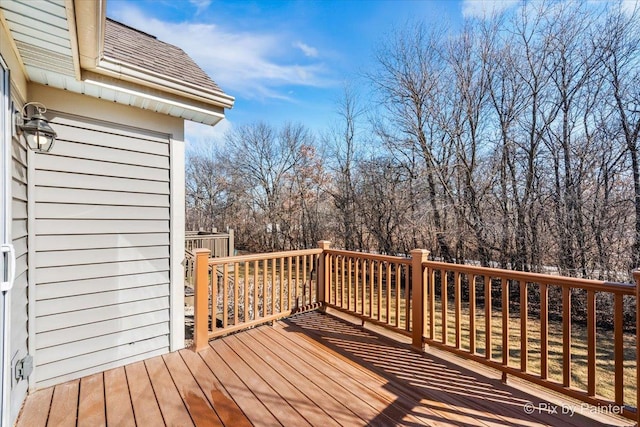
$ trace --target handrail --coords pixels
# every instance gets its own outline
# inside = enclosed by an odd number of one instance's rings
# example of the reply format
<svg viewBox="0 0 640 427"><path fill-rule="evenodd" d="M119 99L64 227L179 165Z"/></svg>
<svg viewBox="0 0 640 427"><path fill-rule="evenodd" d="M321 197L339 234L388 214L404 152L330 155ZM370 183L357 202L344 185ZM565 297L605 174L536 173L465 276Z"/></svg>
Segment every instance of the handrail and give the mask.
<svg viewBox="0 0 640 427"><path fill-rule="evenodd" d="M425 261L424 266L434 269L445 269L450 270L454 269L467 274L484 275L490 275L491 277L508 278L511 280L526 281L532 283L544 283L562 286L568 286L581 289L617 293L625 295L634 295L635 291L636 285L628 283L620 283L570 277L510 270L483 267L461 264L455 264L432 261Z"/></svg>
<svg viewBox="0 0 640 427"><path fill-rule="evenodd" d="M364 259L378 261L387 261L407 265L411 265L411 258L396 256L368 253L335 249L329 249L324 251L330 255L340 255L360 259Z"/></svg>
<svg viewBox="0 0 640 427"><path fill-rule="evenodd" d="M322 249L314 248L316 249L311 249L291 251L285 251L268 253L254 254L224 257L210 258L208 263L211 265L219 265L228 263L241 262L258 261L266 259L278 258L294 256L313 255L317 255L322 253Z"/></svg>

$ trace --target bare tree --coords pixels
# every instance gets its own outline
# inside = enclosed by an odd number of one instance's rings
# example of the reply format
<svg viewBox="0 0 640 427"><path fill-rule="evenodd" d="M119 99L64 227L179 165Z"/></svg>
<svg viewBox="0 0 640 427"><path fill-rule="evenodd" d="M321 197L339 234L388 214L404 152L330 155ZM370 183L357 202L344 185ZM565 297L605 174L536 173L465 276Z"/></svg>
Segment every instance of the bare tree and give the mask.
<svg viewBox="0 0 640 427"><path fill-rule="evenodd" d="M638 83L640 79L640 10L636 9L630 14L619 5L609 15L606 24L600 27L601 42L605 51L603 58L604 65L607 71L607 78L611 86L611 98L607 100L617 121L613 126L617 128L616 139L625 147L630 163L633 178L635 223L633 247L631 253L630 268L637 268L640 264L640 155L639 151L640 141L640 87Z"/></svg>
<svg viewBox="0 0 640 427"><path fill-rule="evenodd" d="M365 250L362 224L359 219L358 204L356 193L357 175L357 164L361 160L359 134L360 121L366 111L361 107L357 92L350 86L345 86L342 99L339 101L337 110L338 122L324 137L325 141L330 148L333 161L328 165L332 170L334 185L328 190L331 194L338 218L336 226L336 243L348 250Z"/></svg>
<svg viewBox="0 0 640 427"><path fill-rule="evenodd" d="M436 30L428 31L425 25L418 23L394 34L389 40L381 46L376 55L378 70L369 75L369 79L380 96L380 107L386 114L387 127L378 122L377 133L392 150L418 150L424 163L430 210L429 215L434 227L437 245L434 250L436 256L440 256L447 261L453 261L453 252L448 237L448 227L443 209L443 194L448 191L448 171L451 149L442 143L448 138L433 118L444 106L438 102L439 88L442 83L443 62L441 57L444 32ZM389 127L395 130L390 132Z"/></svg>

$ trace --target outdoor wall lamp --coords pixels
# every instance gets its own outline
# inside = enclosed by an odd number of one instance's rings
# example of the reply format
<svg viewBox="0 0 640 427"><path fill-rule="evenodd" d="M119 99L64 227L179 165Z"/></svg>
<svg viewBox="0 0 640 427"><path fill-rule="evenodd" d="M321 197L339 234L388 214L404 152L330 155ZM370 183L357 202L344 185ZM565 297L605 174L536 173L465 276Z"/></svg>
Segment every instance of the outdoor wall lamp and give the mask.
<svg viewBox="0 0 640 427"><path fill-rule="evenodd" d="M24 105L22 110L22 114L16 111L16 128L19 134L24 134L27 144L31 150L39 152L49 152L52 148L57 134L51 127L46 119L42 114L46 112L46 108L43 104L36 102L31 102ZM35 109L35 113L28 117L27 107L30 106Z"/></svg>

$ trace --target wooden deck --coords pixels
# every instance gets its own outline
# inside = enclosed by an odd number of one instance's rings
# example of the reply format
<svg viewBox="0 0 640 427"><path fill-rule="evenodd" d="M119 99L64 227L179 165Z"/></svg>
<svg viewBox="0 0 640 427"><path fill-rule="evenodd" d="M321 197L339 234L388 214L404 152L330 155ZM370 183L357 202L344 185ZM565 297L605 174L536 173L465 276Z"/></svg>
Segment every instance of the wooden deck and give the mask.
<svg viewBox="0 0 640 427"><path fill-rule="evenodd" d="M572 416L535 412L529 416L524 409L529 401L539 408L540 400L495 380L490 379L430 354L418 354L408 347L329 315L311 311L279 322L272 326L263 326L210 342L210 347L200 353L184 350L69 382L35 393L28 397L17 426L167 426L264 425L272 426L337 425L349 426L370 425L465 425L469 426L500 425L529 426L545 425L582 426L599 424L578 414Z"/></svg>

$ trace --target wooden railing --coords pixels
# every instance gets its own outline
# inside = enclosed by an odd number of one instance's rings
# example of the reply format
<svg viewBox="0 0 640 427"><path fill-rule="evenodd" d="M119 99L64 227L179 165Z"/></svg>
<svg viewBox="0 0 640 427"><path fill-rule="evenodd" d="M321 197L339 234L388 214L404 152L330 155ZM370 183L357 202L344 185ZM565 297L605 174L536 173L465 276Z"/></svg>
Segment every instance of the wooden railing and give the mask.
<svg viewBox="0 0 640 427"><path fill-rule="evenodd" d="M428 261L428 250L413 250L410 258L386 256L330 249L329 242L322 241L317 249L224 258L211 258L208 250L195 250L196 287L195 350L206 348L208 339L286 316L301 310L330 307L411 337L413 347L419 350L432 346L497 369L506 381L508 375L521 378L600 408L604 407L640 422L640 413L635 409L640 401L640 389L636 387L633 397L630 392L640 381L640 370L630 374L640 363L640 341L636 339L640 326L637 302L640 298L640 272L633 273L637 284L623 284ZM611 361L599 355L605 350L605 340L612 348L612 393L604 396L597 375L603 364ZM608 301L612 303L612 333L598 331L597 319L605 312L598 304ZM624 318L636 316L635 331L628 325L625 333ZM635 306L632 315L626 307ZM635 351L635 366L630 356Z"/></svg>
<svg viewBox="0 0 640 427"><path fill-rule="evenodd" d="M599 281L443 263L429 261L422 264L425 281L423 287L426 298L423 327L413 329L414 344L424 343L456 354L499 370L506 382L507 374L524 379L598 407L614 406L627 417L635 418L637 414L625 405L624 344L624 297L636 297L636 286L631 284L609 283ZM598 368L596 355L604 349L598 345L597 328L596 295L601 295L600 301L613 300L613 396L609 399L599 394L596 373ZM586 300L586 307L572 307L572 300ZM586 381L582 384L585 372L580 372L575 381L572 377L578 367L583 371L586 366ZM572 353L584 360L573 362ZM572 318L581 320L572 326ZM612 337L599 337L608 340Z"/></svg>
<svg viewBox="0 0 640 427"><path fill-rule="evenodd" d="M207 340L239 330L285 317L297 312L319 307L319 298L318 280L320 269L320 255L323 249L317 249L231 257L211 258L209 249L195 249L195 317L194 345L197 351L207 347Z"/></svg>
<svg viewBox="0 0 640 427"><path fill-rule="evenodd" d="M339 310L344 311L368 321L393 329L401 333L410 335L411 280L411 260L407 258L368 254L357 252L334 250L325 250L326 277L328 286L325 291L325 305Z"/></svg>

